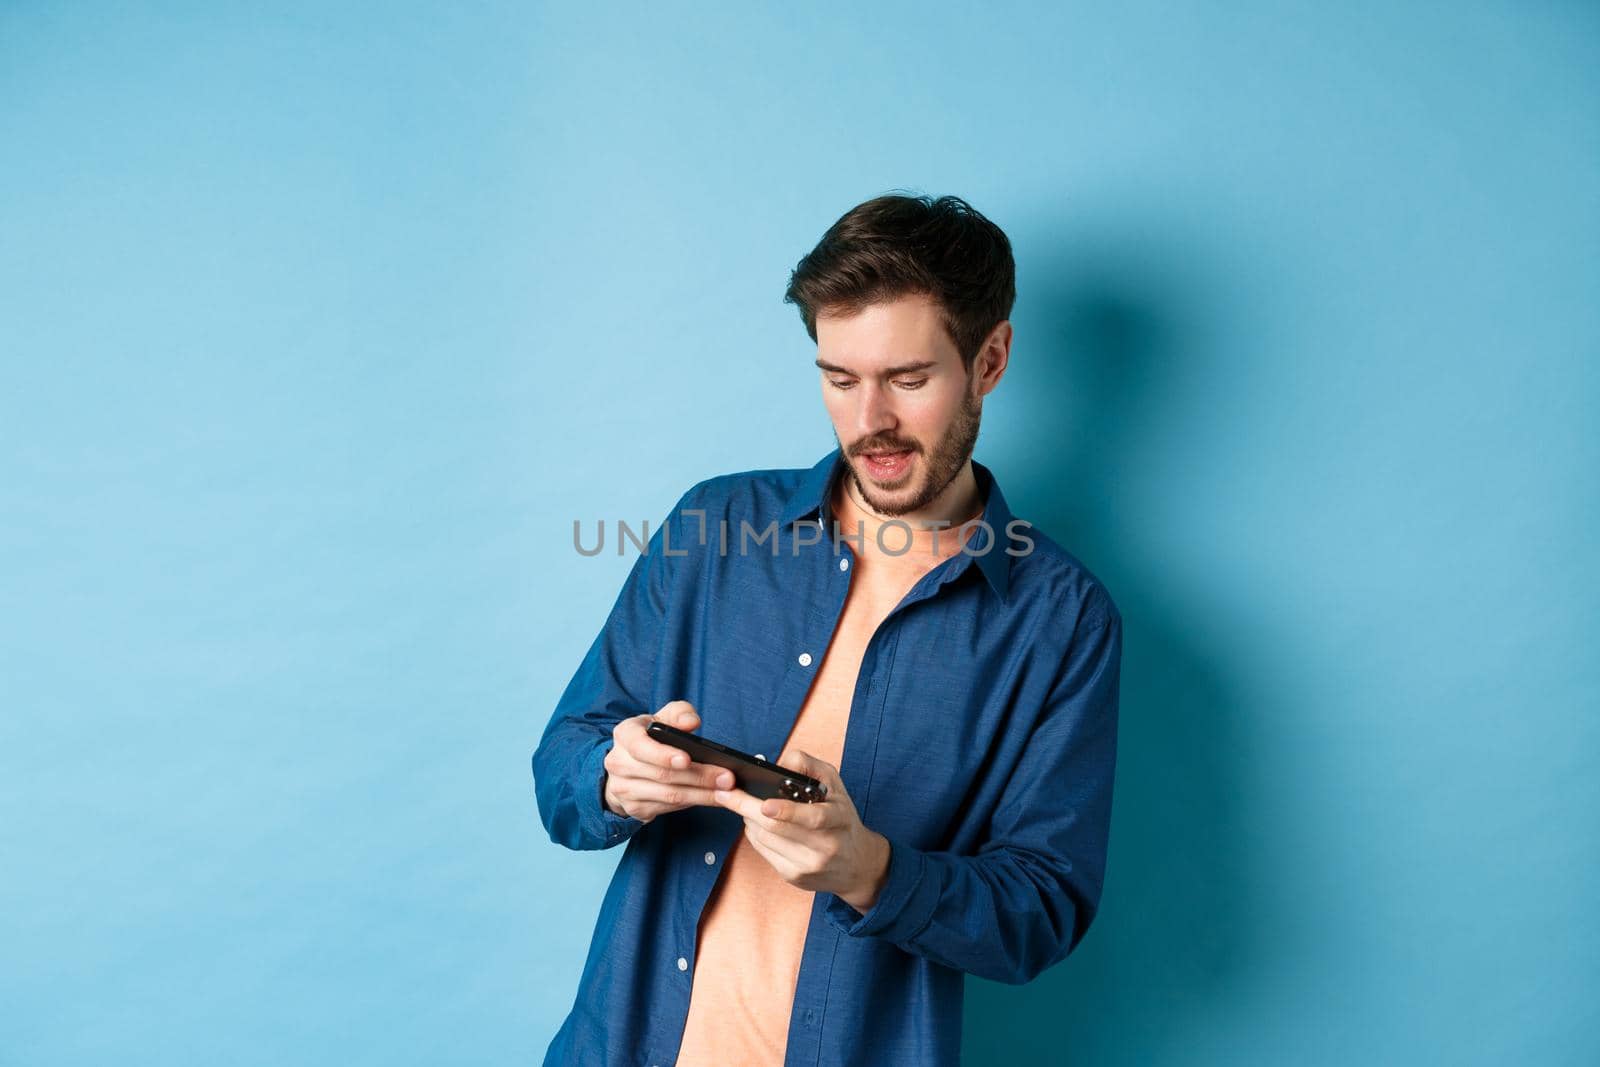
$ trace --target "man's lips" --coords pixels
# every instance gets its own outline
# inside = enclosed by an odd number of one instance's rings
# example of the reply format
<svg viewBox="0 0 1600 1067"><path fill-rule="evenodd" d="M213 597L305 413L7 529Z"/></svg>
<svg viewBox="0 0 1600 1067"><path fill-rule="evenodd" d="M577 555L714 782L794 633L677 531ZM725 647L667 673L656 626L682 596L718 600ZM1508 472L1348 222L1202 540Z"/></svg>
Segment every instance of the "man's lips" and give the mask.
<svg viewBox="0 0 1600 1067"><path fill-rule="evenodd" d="M891 481L902 475L914 452L913 448L904 450L869 452L860 453L870 474L878 480Z"/></svg>

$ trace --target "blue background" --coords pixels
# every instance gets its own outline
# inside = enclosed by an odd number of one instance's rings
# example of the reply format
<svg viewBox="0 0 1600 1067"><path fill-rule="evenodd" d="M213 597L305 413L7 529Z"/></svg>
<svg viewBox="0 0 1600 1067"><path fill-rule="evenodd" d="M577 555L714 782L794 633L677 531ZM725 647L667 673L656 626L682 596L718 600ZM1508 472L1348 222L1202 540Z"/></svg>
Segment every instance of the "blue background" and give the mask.
<svg viewBox="0 0 1600 1067"><path fill-rule="evenodd" d="M607 613L633 557L576 555L572 520L657 520L690 483L726 470L811 464L832 445L806 335L781 293L792 265L851 204L893 188L963 195L1009 232L1019 265L1013 366L987 406L979 450L1018 509L1075 551L1109 584L1127 620L1119 777L1104 911L1077 954L1027 988L969 980L968 1062L1114 1064L1591 1063L1600 1058L1600 745L1596 522L1600 258L1600 11L1583 3L1003 5L400 5L242 7L8 3L0 24L0 1063L503 1064L536 1062L571 1002L603 888L620 853L570 854L550 844L538 822L527 760L560 691Z"/></svg>

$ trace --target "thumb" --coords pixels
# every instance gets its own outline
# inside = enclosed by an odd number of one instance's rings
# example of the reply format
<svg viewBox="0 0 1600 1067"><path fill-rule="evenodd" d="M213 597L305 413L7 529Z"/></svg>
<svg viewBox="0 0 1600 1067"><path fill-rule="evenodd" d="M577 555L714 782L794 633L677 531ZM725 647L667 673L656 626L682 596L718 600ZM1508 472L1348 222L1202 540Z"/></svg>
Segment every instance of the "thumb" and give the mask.
<svg viewBox="0 0 1600 1067"><path fill-rule="evenodd" d="M838 772L833 765L806 751L797 749L795 755L797 765L795 769L827 784L831 787L839 783Z"/></svg>
<svg viewBox="0 0 1600 1067"><path fill-rule="evenodd" d="M683 729L693 729L698 722L699 718L695 708L687 701L678 700L669 702L658 711L655 717L660 720Z"/></svg>

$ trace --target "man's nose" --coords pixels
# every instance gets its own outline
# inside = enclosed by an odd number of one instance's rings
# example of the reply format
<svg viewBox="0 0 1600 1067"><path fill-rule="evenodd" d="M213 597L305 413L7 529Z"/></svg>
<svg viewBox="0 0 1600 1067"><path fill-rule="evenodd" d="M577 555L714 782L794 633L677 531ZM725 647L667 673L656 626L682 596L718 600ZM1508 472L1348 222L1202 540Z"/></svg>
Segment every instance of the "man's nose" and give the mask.
<svg viewBox="0 0 1600 1067"><path fill-rule="evenodd" d="M863 382L861 386L861 401L857 413L857 439L863 439L896 428L897 422L890 399L886 396L881 387L875 384Z"/></svg>

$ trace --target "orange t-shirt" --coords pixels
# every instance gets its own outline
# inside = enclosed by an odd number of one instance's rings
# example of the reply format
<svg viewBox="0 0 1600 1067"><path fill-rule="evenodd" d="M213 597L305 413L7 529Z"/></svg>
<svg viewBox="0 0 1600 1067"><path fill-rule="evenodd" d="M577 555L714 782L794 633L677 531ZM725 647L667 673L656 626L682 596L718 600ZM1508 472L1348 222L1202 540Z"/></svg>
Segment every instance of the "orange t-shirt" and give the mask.
<svg viewBox="0 0 1600 1067"><path fill-rule="evenodd" d="M782 1067L794 995L815 892L787 884L742 833L725 864L700 918L690 1004L676 1067ZM864 551L845 540L854 556L853 574L840 620L777 763L786 764L799 749L839 767L854 689L864 651L876 628L923 574L960 549L956 529L939 530L938 555L933 554L932 531L916 530L911 550L893 557L878 549L875 533L880 521L860 510L840 481L832 507L842 534L855 535L858 520L865 530ZM884 532L884 544L897 551L905 542L906 530L893 526Z"/></svg>

